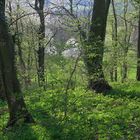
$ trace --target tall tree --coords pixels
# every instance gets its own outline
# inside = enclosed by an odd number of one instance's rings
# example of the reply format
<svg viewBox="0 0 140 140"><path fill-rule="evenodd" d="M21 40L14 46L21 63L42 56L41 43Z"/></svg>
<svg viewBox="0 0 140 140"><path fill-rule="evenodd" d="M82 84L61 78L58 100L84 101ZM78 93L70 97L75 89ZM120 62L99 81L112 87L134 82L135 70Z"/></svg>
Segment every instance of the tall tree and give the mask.
<svg viewBox="0 0 140 140"><path fill-rule="evenodd" d="M92 19L89 33L87 46L85 49L85 65L86 63L89 79L89 88L96 91L97 92L104 92L111 89L111 87L105 79L103 71L103 59L104 49L104 45L106 30L107 18L110 4L110 0L94 0L93 10L92 15Z"/></svg>
<svg viewBox="0 0 140 140"><path fill-rule="evenodd" d="M44 41L45 35L45 23L44 8L45 0L35 0L35 5L33 6L29 3L32 8L38 13L40 21L40 24L38 33L39 43L39 47L37 52L38 56L38 80L39 86L44 86L45 80L45 69L44 65L45 65L44 61L45 55L45 49L43 41Z"/></svg>
<svg viewBox="0 0 140 140"><path fill-rule="evenodd" d="M113 17L114 18L112 24L112 42L114 43L112 43L114 51L113 49L113 58L112 56L113 61L113 65L111 67L110 73L110 77L112 82L115 81L117 81L118 77L117 62L117 53L118 39L118 24L116 11L115 4L114 0L111 0L112 5Z"/></svg>
<svg viewBox="0 0 140 140"><path fill-rule="evenodd" d="M129 1L127 0L125 0L123 1L124 5L123 3L124 7L123 9L124 13L123 11L124 25L124 30L125 32L123 42L123 55L122 70L122 82L124 82L128 77L128 66L127 57L130 45L131 37L132 29L130 28L132 28L127 21L128 19L127 20L128 16L129 5Z"/></svg>
<svg viewBox="0 0 140 140"><path fill-rule="evenodd" d="M139 82L140 80L140 7L139 9L139 17L138 30L138 39L137 52L137 77L136 77Z"/></svg>
<svg viewBox="0 0 140 140"><path fill-rule="evenodd" d="M14 51L15 52L14 48L14 44L6 22L5 13L5 0L1 0L0 3L0 67L3 83L5 91L5 94L8 105L9 111L9 116L10 114L9 120L7 126L12 126L17 123L20 119L24 121L25 122L29 123L33 122L33 119L27 109L24 101L23 96L21 93L20 85L18 80L17 77L15 65Z"/></svg>

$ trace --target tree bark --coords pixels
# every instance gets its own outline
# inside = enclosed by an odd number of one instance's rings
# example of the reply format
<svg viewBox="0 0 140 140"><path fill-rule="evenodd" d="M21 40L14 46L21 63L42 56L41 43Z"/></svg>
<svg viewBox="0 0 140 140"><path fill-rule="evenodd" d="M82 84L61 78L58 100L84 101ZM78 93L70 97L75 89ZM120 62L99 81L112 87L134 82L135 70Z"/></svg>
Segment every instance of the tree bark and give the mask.
<svg viewBox="0 0 140 140"><path fill-rule="evenodd" d="M113 81L116 81L117 83L118 77L118 68L117 64L118 66L117 61L117 53L118 39L118 28L117 30L118 26L117 18L116 11L114 1L115 0L112 0L112 5L113 13L114 21L112 27L112 40L114 43L113 42L114 50L114 54L113 55L114 59L113 57L114 61L113 71L114 69L113 74L114 78L113 76Z"/></svg>
<svg viewBox="0 0 140 140"><path fill-rule="evenodd" d="M24 101L23 96L21 93L20 85L18 80L17 77L16 73L14 53L14 45L11 34L9 32L5 17L5 0L2 0L0 4L0 67L3 83L4 86L6 99L8 104L9 112L10 117L8 122L7 127L15 125L18 121L22 119L25 122L29 123L33 122L33 119L27 109Z"/></svg>
<svg viewBox="0 0 140 140"><path fill-rule="evenodd" d="M111 89L111 87L105 79L103 71L103 59L104 49L104 45L106 30L106 26L108 13L110 2L110 0L95 0L94 3L92 17L92 19L89 34L87 47L85 49L85 58L84 60L87 68L89 80L89 88L97 92L105 92Z"/></svg>
<svg viewBox="0 0 140 140"><path fill-rule="evenodd" d="M3 81L2 76L1 69L0 71L0 98L1 100L5 100L5 93Z"/></svg>
<svg viewBox="0 0 140 140"><path fill-rule="evenodd" d="M43 43L45 36L45 22L44 9L44 5L45 1L43 0L35 0L35 6L34 8L37 12L39 16L40 20L40 25L38 33L39 41L39 48L37 52L38 56L38 82L40 87L45 86L45 66L44 68L45 63L44 58L45 60L45 48Z"/></svg>
<svg viewBox="0 0 140 140"><path fill-rule="evenodd" d="M140 81L140 9L139 12L139 24L138 22L139 26L138 29L139 27L138 32L138 39L137 52L137 76L136 77L137 81Z"/></svg>
<svg viewBox="0 0 140 140"><path fill-rule="evenodd" d="M128 71L127 58L128 51L129 49L128 44L130 40L131 36L130 34L128 37L129 27L128 29L127 16L128 8L129 4L128 0L126 1L124 0L124 17L125 21L124 19L125 32L124 41L124 45L123 50L124 48L123 52L124 50L123 54L124 52L123 56L124 54L123 58L122 71L122 82L125 82L128 76L127 75Z"/></svg>

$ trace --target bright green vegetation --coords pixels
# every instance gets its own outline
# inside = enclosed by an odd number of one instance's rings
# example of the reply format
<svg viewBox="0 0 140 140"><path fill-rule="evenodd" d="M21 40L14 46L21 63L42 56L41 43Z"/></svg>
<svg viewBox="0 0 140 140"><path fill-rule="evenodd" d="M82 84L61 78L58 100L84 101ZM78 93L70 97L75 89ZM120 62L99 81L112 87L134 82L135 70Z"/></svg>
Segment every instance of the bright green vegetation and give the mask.
<svg viewBox="0 0 140 140"><path fill-rule="evenodd" d="M107 140L110 138L112 140L122 140L120 139L129 140L139 140L140 138L140 83L130 83L120 84L116 83L118 84L113 84L114 89L110 93L106 93L106 95L92 93L80 87L69 91L67 96L68 98L68 104L66 109L65 97L66 96L61 88L52 90L43 91L39 89L29 91L25 92L25 97L28 107L32 114L35 119L36 123L31 125L22 125L22 120L20 120L19 125L11 129L11 131L7 131L3 130L4 133L0 132L0 140L90 140L92 139ZM7 108L6 104L2 102L0 104L0 114L1 112L0 121L0 129L2 129L6 124L8 117L8 112L3 108ZM64 116L64 112L67 108L67 116Z"/></svg>

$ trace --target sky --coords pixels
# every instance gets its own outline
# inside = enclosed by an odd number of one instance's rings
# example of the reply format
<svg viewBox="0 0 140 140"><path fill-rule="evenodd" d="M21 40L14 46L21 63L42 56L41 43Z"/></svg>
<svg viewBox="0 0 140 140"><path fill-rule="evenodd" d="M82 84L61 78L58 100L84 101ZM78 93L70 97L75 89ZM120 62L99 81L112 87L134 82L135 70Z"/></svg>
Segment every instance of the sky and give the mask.
<svg viewBox="0 0 140 140"><path fill-rule="evenodd" d="M78 3L82 6L90 6L91 5L91 1L93 0L73 0L73 1L76 5ZM50 3L48 2L61 3L66 3L70 0L46 0L46 4Z"/></svg>

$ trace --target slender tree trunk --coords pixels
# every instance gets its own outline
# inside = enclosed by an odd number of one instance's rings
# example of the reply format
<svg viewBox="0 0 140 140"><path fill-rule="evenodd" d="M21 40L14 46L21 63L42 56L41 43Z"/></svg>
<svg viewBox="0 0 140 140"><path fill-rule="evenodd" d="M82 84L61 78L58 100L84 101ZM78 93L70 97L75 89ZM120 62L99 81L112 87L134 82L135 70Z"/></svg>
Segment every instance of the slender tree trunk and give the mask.
<svg viewBox="0 0 140 140"><path fill-rule="evenodd" d="M9 32L5 17L5 0L2 0L0 4L0 69L2 74L2 78L5 91L5 94L8 105L10 117L9 116L9 121L7 125L7 127L12 126L17 123L17 121L21 119L22 120L25 122L29 123L33 122L33 118L32 117L29 113L26 107L23 97L21 93L19 82L17 78L15 66L14 49L14 44L11 36Z"/></svg>
<svg viewBox="0 0 140 140"><path fill-rule="evenodd" d="M126 0L128 1L124 0L124 20L125 18L124 23L125 29L124 44L124 48L123 46L124 50L123 49L124 53L123 51L124 55L122 67L122 82L124 82L127 78L128 69L127 66L128 68L127 63L127 55L129 47L128 46L130 39L131 35L128 36L129 29L128 28L127 17L128 7L129 3L128 0Z"/></svg>
<svg viewBox="0 0 140 140"><path fill-rule="evenodd" d="M108 83L105 79L103 71L103 66L102 68L103 63L104 45L106 30L106 25L108 13L110 2L110 0L95 0L94 3L91 26L89 33L88 44L86 48L85 49L85 63L87 67L88 74L89 80L89 88L97 92L104 92L111 89L110 85Z"/></svg>
<svg viewBox="0 0 140 140"><path fill-rule="evenodd" d="M45 87L45 66L44 68L45 63L44 58L45 60L45 49L43 41L44 41L45 35L45 21L44 10L44 6L45 0L35 0L35 8L34 8L37 12L39 16L40 20L40 25L38 34L39 38L39 48L37 54L38 52L38 82L40 87L43 87L41 86Z"/></svg>
<svg viewBox="0 0 140 140"><path fill-rule="evenodd" d="M110 71L110 78L111 82L114 82L114 69L113 68L115 67L111 66Z"/></svg>
<svg viewBox="0 0 140 140"><path fill-rule="evenodd" d="M22 41L23 41L21 36L20 35L21 31L22 33L24 29L23 30L23 26L22 19L21 19L17 21L16 20L15 26L16 24L15 29L15 44L17 45L18 49L17 51L19 59L20 69L22 76L25 87L26 88L28 87L30 83L28 82L29 80L27 74L28 73L27 70L26 65L23 58L23 54ZM16 6L17 8L17 14L16 12L17 19L18 19L20 15L19 16L20 12L19 14L20 10L20 2L19 0Z"/></svg>
<svg viewBox="0 0 140 140"><path fill-rule="evenodd" d="M20 19L16 21L15 24L14 26L13 24L13 28L15 28L13 37L13 41L16 46L17 44L18 50L17 48L17 53L19 60L20 70L21 78L23 79L22 82L24 83L24 87L27 89L30 84L30 79L28 75L28 70L25 63L23 58L23 54L22 41L23 41L22 36L19 35L23 32L24 32L23 23L22 19ZM8 6L9 12L8 12L10 19L11 24L13 20L12 15L13 13L12 4L9 0ZM16 18L18 19L20 15L20 0L18 0L16 4Z"/></svg>
<svg viewBox="0 0 140 140"><path fill-rule="evenodd" d="M122 72L122 84L127 78L128 67L127 64L127 60L125 60L123 61Z"/></svg>
<svg viewBox="0 0 140 140"><path fill-rule="evenodd" d="M118 66L117 61L117 53L118 39L118 25L116 11L115 7L114 0L112 0L112 5L114 20L114 26L112 26L113 28L113 34L112 38L114 42L113 46L114 44L114 79L117 83L118 77L118 68L117 64Z"/></svg>
<svg viewBox="0 0 140 140"><path fill-rule="evenodd" d="M137 76L136 77L137 81L140 81L140 9L139 11L139 22L138 35L138 39L137 52Z"/></svg>
<svg viewBox="0 0 140 140"><path fill-rule="evenodd" d="M43 42L43 41L45 37L45 22L44 13L42 12L38 15L40 15L40 24L39 35L38 33L39 37L39 42L38 57L38 78L39 86L44 86L45 82L45 69L44 64L45 66L45 59L44 61L45 57L45 48Z"/></svg>
<svg viewBox="0 0 140 140"><path fill-rule="evenodd" d="M5 93L3 81L1 70L0 71L0 98L1 100L5 100Z"/></svg>

